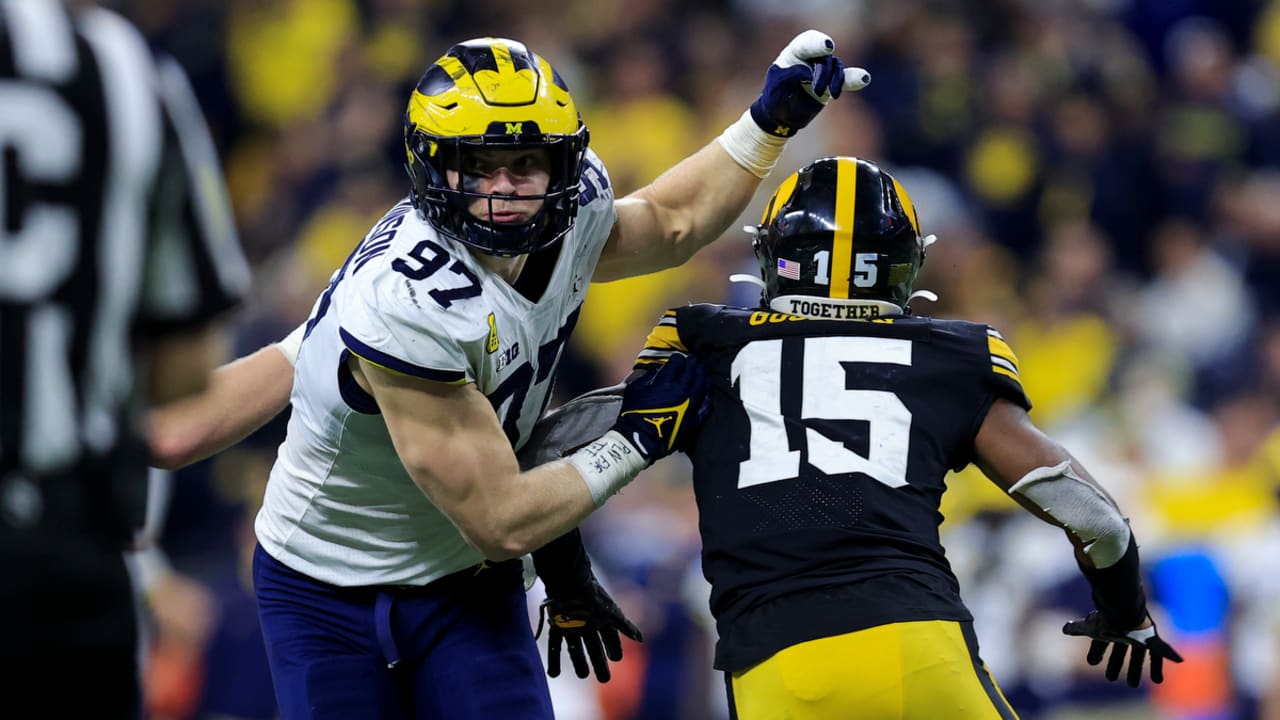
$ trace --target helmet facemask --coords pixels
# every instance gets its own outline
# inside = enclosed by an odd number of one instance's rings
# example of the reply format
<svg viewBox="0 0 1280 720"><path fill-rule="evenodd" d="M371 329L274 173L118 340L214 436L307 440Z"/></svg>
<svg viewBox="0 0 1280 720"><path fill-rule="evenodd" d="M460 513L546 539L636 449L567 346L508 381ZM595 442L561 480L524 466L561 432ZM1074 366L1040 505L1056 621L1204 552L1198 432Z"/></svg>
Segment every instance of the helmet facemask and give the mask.
<svg viewBox="0 0 1280 720"><path fill-rule="evenodd" d="M584 126L574 135L542 135L534 124L531 133L515 137L499 134L452 138L432 137L410 125L405 142L409 150L408 171L412 182L415 205L440 232L487 254L510 256L533 252L552 245L569 232L577 215L579 186L588 132ZM549 182L542 194L518 195L491 194L469 189L465 173L460 169L468 166L467 155L472 152L537 149L547 151ZM542 205L531 217L520 223L501 223L490 220L494 203L514 199L522 202L541 201ZM489 207L477 216L470 210L476 200L486 201ZM449 181L449 170L455 170L454 182Z"/></svg>

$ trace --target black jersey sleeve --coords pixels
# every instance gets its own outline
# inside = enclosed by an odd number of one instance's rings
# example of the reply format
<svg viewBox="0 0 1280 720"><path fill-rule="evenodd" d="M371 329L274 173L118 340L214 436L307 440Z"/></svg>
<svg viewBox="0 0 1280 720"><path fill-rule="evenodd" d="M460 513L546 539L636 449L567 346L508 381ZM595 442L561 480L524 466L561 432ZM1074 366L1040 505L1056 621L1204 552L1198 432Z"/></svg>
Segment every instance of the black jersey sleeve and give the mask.
<svg viewBox="0 0 1280 720"><path fill-rule="evenodd" d="M646 338L644 346L637 358L634 367L635 371L649 369L665 364L672 354L678 352L686 354L689 350L680 336L679 323L679 313L677 309L670 309L665 312Z"/></svg>
<svg viewBox="0 0 1280 720"><path fill-rule="evenodd" d="M1031 404L1021 384L1019 362L1012 348L999 332L984 324L954 320L936 320L931 323L932 330L929 351L920 355L919 364L932 363L933 367L921 376L921 382L930 377L934 381L920 387L922 392L931 393L928 403L933 406L950 408L959 433L953 436L954 443L948 452L950 469L959 471L972 462L972 444L992 405L998 399L1005 399L1029 411ZM940 387L936 382L940 379L944 382Z"/></svg>
<svg viewBox="0 0 1280 720"><path fill-rule="evenodd" d="M989 326L985 326L990 363L990 371L985 375L986 383L995 395L1015 403L1025 410L1031 410L1031 403L1021 383L1018 358L1008 343L1000 333Z"/></svg>

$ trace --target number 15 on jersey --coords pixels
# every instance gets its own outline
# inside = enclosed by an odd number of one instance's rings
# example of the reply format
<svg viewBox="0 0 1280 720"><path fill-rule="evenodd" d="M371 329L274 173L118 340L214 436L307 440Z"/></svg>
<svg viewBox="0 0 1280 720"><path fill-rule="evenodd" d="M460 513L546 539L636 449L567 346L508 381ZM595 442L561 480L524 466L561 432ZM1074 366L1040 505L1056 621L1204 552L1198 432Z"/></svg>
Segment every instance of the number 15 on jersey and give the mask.
<svg viewBox="0 0 1280 720"><path fill-rule="evenodd" d="M909 366L912 362L912 344L909 340L857 337L816 337L803 339L803 370L800 380L801 403L800 422L811 420L858 420L868 423L868 452L865 457L849 449L840 438L828 436L810 427L805 427L802 442L807 449L808 463L827 475L862 473L891 488L907 486L907 466L912 414L893 391L846 388L846 365L853 363L873 363ZM800 478L801 449L791 449L781 405L783 339L750 342L737 353L731 367L731 379L737 386L750 426L749 457L739 464L738 488Z"/></svg>

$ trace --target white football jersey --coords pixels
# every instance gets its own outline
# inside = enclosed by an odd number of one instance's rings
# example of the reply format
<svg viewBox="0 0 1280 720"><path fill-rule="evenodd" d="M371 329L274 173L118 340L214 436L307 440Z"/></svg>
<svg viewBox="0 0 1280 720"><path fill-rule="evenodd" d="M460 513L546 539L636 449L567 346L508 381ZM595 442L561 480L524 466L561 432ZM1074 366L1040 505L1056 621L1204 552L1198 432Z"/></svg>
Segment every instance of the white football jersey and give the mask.
<svg viewBox="0 0 1280 720"><path fill-rule="evenodd" d="M483 558L414 483L401 464L373 398L358 386L346 365L351 354L395 371L443 382L472 383L490 399L514 448L520 448L549 400L554 372L617 214L608 180L595 153L589 153L577 221L559 247L530 257L523 274L533 274L540 254L556 259L544 292L535 303L479 264L464 245L444 237L416 213L407 199L392 208L358 245L316 304L296 362L291 421L273 468L255 527L258 540L269 554L291 568L321 581L342 586L395 584L422 585L480 562Z"/></svg>

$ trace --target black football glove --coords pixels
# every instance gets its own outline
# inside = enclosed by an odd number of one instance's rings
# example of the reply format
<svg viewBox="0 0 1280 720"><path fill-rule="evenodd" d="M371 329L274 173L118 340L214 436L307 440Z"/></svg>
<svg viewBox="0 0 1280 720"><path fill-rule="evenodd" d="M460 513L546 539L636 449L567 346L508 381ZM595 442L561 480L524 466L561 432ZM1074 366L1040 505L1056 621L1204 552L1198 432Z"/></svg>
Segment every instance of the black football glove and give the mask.
<svg viewBox="0 0 1280 720"><path fill-rule="evenodd" d="M650 465L675 451L687 448L709 411L707 399L709 384L705 370L694 358L675 352L664 364L643 370L639 376L629 379L625 387L619 414L612 429L620 434L640 452Z"/></svg>
<svg viewBox="0 0 1280 720"><path fill-rule="evenodd" d="M586 678L592 669L598 681L604 683L611 679L610 661L620 661L623 653L619 633L637 642L643 641L640 630L626 618L618 606L593 577L579 591L547 598L541 605L537 635L541 634L545 618L549 625L547 673L551 677L558 677L561 670L561 648L567 643L569 656L578 678Z"/></svg>
<svg viewBox="0 0 1280 720"><path fill-rule="evenodd" d="M1067 622L1063 628L1063 633L1069 636L1092 638L1092 642L1086 658L1091 667L1100 664L1108 646L1112 646L1105 673L1107 679L1114 682L1118 679L1125 662L1126 653L1130 655L1129 666L1126 678L1128 685L1135 688L1139 686L1142 677L1144 660L1150 654L1150 679L1159 685L1163 680L1163 664L1166 659L1172 662L1181 663L1183 659L1175 649L1159 637L1154 622L1147 628L1124 630L1114 627L1102 613L1095 610L1082 619Z"/></svg>
<svg viewBox="0 0 1280 720"><path fill-rule="evenodd" d="M830 99L838 97L844 89L858 90L870 83L870 75L861 68L846 68L840 60L833 55L834 43L829 36L816 30L808 30L796 36L783 50L767 71L761 95L750 107L750 114L756 125L769 134L781 137L788 137L809 124Z"/></svg>

